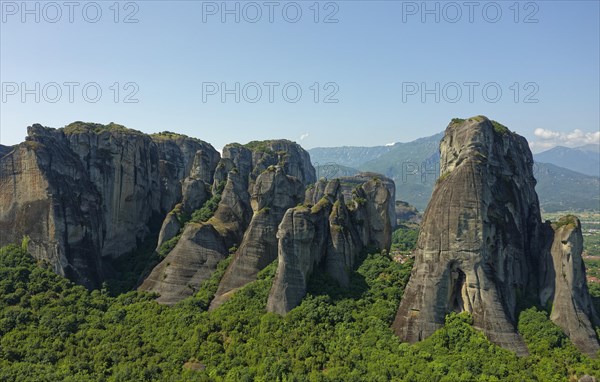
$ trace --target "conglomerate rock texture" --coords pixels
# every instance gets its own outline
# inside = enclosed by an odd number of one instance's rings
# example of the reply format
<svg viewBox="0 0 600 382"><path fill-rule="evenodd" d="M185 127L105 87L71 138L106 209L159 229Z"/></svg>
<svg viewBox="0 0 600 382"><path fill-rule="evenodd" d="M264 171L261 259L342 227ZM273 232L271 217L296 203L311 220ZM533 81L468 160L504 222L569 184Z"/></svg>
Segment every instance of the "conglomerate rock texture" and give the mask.
<svg viewBox="0 0 600 382"><path fill-rule="evenodd" d="M585 284L585 273L576 259L582 251L572 245L562 248L555 242L550 253L548 242L555 240L548 233L548 225L541 222L538 199L534 188L536 183L532 172L533 160L526 140L498 123L480 116L465 120L452 120L440 144L441 162L441 175L425 213L417 245L415 265L393 324L394 331L405 341L414 342L424 339L444 324L445 315L453 311L467 311L472 314L475 326L481 329L492 342L521 354L527 354L527 348L515 328L519 302L536 300L543 303L554 295L554 306L563 306L572 314L594 319ZM570 262L563 266L570 270L565 273L574 279L570 282L554 281L558 259L551 261L553 257L564 259L564 252L573 252ZM577 324L564 322L561 326L575 329L569 335L575 339L575 332L598 345L595 336L588 336L587 326L576 328ZM571 296L577 296L581 304L576 308L568 307ZM557 235L564 236L565 232L557 231ZM557 313L553 312L552 318L557 320Z"/></svg>

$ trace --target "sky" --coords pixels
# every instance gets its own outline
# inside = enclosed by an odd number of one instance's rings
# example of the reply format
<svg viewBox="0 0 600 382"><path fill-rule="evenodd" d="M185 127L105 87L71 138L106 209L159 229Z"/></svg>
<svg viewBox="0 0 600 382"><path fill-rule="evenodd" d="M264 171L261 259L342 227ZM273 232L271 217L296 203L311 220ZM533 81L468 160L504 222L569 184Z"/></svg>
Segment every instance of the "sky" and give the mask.
<svg viewBox="0 0 600 382"><path fill-rule="evenodd" d="M294 140L306 148L329 146L370 146L409 141L443 131L452 118L486 115L526 137L535 153L557 145L576 146L600 142L600 1L520 1L474 2L348 1L246 2L168 1L26 2L0 0L0 78L3 90L0 106L0 144L13 145L25 139L26 127L35 123L60 128L74 121L117 123L146 132L173 131L204 139L218 149L228 143L277 138Z"/></svg>

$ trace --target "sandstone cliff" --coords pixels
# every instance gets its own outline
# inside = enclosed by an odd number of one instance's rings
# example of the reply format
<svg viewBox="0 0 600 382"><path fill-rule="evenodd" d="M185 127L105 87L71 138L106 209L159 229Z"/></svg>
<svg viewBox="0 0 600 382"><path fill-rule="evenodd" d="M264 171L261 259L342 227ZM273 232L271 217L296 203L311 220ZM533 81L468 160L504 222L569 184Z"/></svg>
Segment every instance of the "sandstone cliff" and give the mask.
<svg viewBox="0 0 600 382"><path fill-rule="evenodd" d="M546 266L549 256L546 229L541 221L532 168L533 160L526 140L498 123L481 116L465 120L454 120L448 127L440 144L441 162L441 174L423 218L422 228L418 239L415 264L393 325L394 331L405 341L414 342L426 338L442 325L446 314L453 311L468 311L473 315L474 325L482 330L492 342L521 354L528 353L524 343L515 328L518 301L536 300L546 286L547 275L557 264ZM575 280L571 285L586 284L578 264L570 264ZM568 287L568 292L587 296L587 290ZM580 308L586 314L591 311Z"/></svg>
<svg viewBox="0 0 600 382"><path fill-rule="evenodd" d="M350 273L354 268L360 252L368 247L372 250L389 250L391 242L391 227L395 217L390 216L394 203L390 192L388 179L375 174L370 177L365 174L355 177L356 182L350 182L348 178L336 179L328 182L320 181L306 193L306 205L289 209L285 214L277 232L278 244L278 266L272 288L269 295L267 306L267 311L285 314L299 304L306 293L307 284L314 269L320 266L342 286L348 286ZM349 199L345 199L345 193L348 189L348 183L353 186ZM319 199L314 205L310 202Z"/></svg>
<svg viewBox="0 0 600 382"><path fill-rule="evenodd" d="M600 324L593 306L587 287L585 269L582 257L583 245L583 239L580 220L571 215L560 218L557 223L553 224L551 231L554 239L549 238L550 253L546 255L548 273L540 295L542 305L551 306L551 312L550 319L562 328L577 348L584 353L594 356L600 348L594 328Z"/></svg>
<svg viewBox="0 0 600 382"><path fill-rule="evenodd" d="M76 122L61 129L53 129L35 125L29 127L27 140L0 158L0 246L18 241L25 235L30 237L29 250L35 257L49 262L54 271L89 287L96 287L105 276L104 259L118 257L135 249L148 235L153 221L161 219L181 197L181 180L188 176L196 153L201 150L214 160L219 154L208 143L178 135L159 135L151 136L114 124L104 125ZM205 167L209 173L214 170L210 163Z"/></svg>
<svg viewBox="0 0 600 382"><path fill-rule="evenodd" d="M101 264L100 255L105 231L102 216L100 193L96 190L87 174L86 169L74 152L70 149L63 133L46 132L39 126L33 126L29 130L30 138L0 159L0 245L18 242L25 236L30 237L28 251L36 258L46 260L56 273L73 279L87 286L93 286L100 276Z"/></svg>
<svg viewBox="0 0 600 382"><path fill-rule="evenodd" d="M335 184L339 193L348 201L364 207L356 210L356 218L361 224L357 228L361 230L365 245L380 248L389 248L391 239L391 232L396 225L395 202L395 185L392 180L380 174L368 172L363 172L353 176L336 178L334 183L321 179L312 187L307 190L305 198L307 204L316 205L327 195L332 195L331 187ZM364 203L368 199L371 203ZM382 220L387 218L389 221Z"/></svg>
<svg viewBox="0 0 600 382"><path fill-rule="evenodd" d="M219 203L212 217L205 221L198 221L185 224L186 201L201 194L201 190L185 192L194 188L184 186L183 204L170 213L165 220L160 235L159 246L171 238L177 240L177 244L143 282L139 289L159 293L158 302L172 304L194 293L216 268L217 263L236 250L234 258L221 283L213 307L219 304L238 288L255 279L257 273L276 258L276 243L275 232L284 212L302 201L306 185L315 181L315 173L307 153L298 145L285 139L260 142L252 142L246 145L232 144L223 147L223 157L217 165L213 177L213 184L209 191L214 196L219 194ZM224 183L224 189L219 191L219 185ZM207 197L197 199L207 203Z"/></svg>
<svg viewBox="0 0 600 382"><path fill-rule="evenodd" d="M286 175L282 167L270 167L262 173L256 180L252 194L252 201L253 217L241 243L231 263L221 281L214 300L211 304L211 308L215 308L227 299L237 289L256 279L257 273L277 258L277 229L287 209L295 206L303 201L305 185L295 177Z"/></svg>

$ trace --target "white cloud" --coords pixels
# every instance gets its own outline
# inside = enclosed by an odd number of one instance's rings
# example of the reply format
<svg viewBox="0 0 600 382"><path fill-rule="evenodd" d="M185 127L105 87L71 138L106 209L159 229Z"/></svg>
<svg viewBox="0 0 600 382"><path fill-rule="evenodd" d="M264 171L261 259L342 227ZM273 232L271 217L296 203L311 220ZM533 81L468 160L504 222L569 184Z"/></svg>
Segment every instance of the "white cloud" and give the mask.
<svg viewBox="0 0 600 382"><path fill-rule="evenodd" d="M384 145L386 146L394 146L395 144L395 142L391 142L393 143L388 143Z"/></svg>
<svg viewBox="0 0 600 382"><path fill-rule="evenodd" d="M555 138L560 136L560 133L549 130L547 130L542 128L538 128L534 131L534 135L542 139L550 139Z"/></svg>
<svg viewBox="0 0 600 382"><path fill-rule="evenodd" d="M529 143L533 152L540 152L551 148L557 146L576 147L588 144L600 144L600 131L592 132L585 132L579 129L575 129L570 132L559 132L540 128L536 128L533 135L538 139Z"/></svg>
<svg viewBox="0 0 600 382"><path fill-rule="evenodd" d="M310 136L310 134L309 133L306 133L302 134L299 138L300 141L302 141Z"/></svg>

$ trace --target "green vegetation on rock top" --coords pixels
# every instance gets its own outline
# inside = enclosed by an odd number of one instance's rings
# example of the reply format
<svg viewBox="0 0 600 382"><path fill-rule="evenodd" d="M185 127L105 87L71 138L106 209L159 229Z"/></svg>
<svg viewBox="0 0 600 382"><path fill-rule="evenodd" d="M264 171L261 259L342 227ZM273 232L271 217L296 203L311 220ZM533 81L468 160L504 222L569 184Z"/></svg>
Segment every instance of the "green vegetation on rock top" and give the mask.
<svg viewBox="0 0 600 382"><path fill-rule="evenodd" d="M558 221L557 221L552 224L555 230L556 229L557 229L564 226L568 226L570 228L575 228L578 226L577 221L577 217L574 215L571 214L560 217Z"/></svg>
<svg viewBox="0 0 600 382"><path fill-rule="evenodd" d="M273 150L269 147L273 142L273 140L266 140L260 141L256 140L247 143L243 145L245 147L253 151L271 153L269 154L274 154Z"/></svg>
<svg viewBox="0 0 600 382"><path fill-rule="evenodd" d="M315 214L320 212L322 209L327 207L331 205L328 198L325 196L323 196L311 209L311 213Z"/></svg>
<svg viewBox="0 0 600 382"><path fill-rule="evenodd" d="M221 181L217 186L214 194L204 203L202 207L198 209L193 212L190 221L196 223L207 222L213 216L216 211L221 200L222 194L226 184L226 181Z"/></svg>
<svg viewBox="0 0 600 382"><path fill-rule="evenodd" d="M469 121L473 120L477 122L481 122L488 119L488 118L482 115L477 115L479 116L476 116L468 118Z"/></svg>
<svg viewBox="0 0 600 382"><path fill-rule="evenodd" d="M495 132L504 135L511 133L511 132L507 127L502 124L498 122L493 120L489 120L486 116L480 115L472 117L467 119L455 118L452 119L450 124L455 125L460 124L466 121L471 121L482 122L486 120L490 121L493 127Z"/></svg>
<svg viewBox="0 0 600 382"><path fill-rule="evenodd" d="M106 125L95 123L84 122L80 121L76 121L64 127L63 130L65 134L75 134L86 133L90 132L98 134L104 132L117 132L129 134L139 135L143 135L145 133L132 129L126 128L125 126L118 124L112 122Z"/></svg>
<svg viewBox="0 0 600 382"><path fill-rule="evenodd" d="M171 132L169 131L164 131L162 132L149 134L151 138L157 140L174 140L180 138L189 138L188 136L183 134Z"/></svg>
<svg viewBox="0 0 600 382"><path fill-rule="evenodd" d="M491 120L491 122L494 128L494 131L500 134L505 135L506 135L512 132L505 126L497 121Z"/></svg>
<svg viewBox="0 0 600 382"><path fill-rule="evenodd" d="M21 144L23 145L29 149L34 150L36 150L44 146L43 144L37 141L30 140L26 140Z"/></svg>

